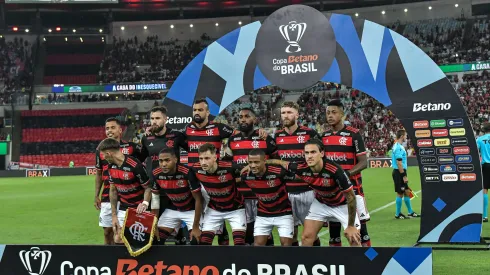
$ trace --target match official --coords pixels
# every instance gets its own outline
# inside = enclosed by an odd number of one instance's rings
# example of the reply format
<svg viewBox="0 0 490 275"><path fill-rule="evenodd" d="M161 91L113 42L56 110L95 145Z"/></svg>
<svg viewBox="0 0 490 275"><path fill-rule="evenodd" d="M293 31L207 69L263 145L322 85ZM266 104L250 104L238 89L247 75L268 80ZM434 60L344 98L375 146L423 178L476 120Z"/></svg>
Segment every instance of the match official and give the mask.
<svg viewBox="0 0 490 275"><path fill-rule="evenodd" d="M392 177L394 182L395 192L397 193L396 202L396 210L395 219L406 219L407 217L401 213L402 201L403 200L408 210L408 217L419 217L419 215L412 210L410 195L411 190L408 185L407 168L407 153L405 149L402 144L407 141L407 134L405 130L402 129L397 131L396 136L396 141L392 149L392 169L393 167Z"/></svg>
<svg viewBox="0 0 490 275"><path fill-rule="evenodd" d="M483 130L485 134L477 139L477 144L478 148L481 158L482 168L484 201L483 212L483 222L488 222L488 189L490 189L490 121L483 124Z"/></svg>

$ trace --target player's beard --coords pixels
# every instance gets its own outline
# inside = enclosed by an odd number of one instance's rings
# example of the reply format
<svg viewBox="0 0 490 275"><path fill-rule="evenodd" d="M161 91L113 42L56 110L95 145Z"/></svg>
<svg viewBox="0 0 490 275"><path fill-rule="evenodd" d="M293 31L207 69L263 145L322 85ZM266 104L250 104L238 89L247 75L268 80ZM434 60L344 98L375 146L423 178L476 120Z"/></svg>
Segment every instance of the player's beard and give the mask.
<svg viewBox="0 0 490 275"><path fill-rule="evenodd" d="M290 127L295 125L296 124L296 120L295 119L291 120L285 119L287 120L283 120L283 126L286 127Z"/></svg>
<svg viewBox="0 0 490 275"><path fill-rule="evenodd" d="M193 121L199 124L205 121L205 119L201 117L202 116L196 114L195 116L194 114Z"/></svg>
<svg viewBox="0 0 490 275"><path fill-rule="evenodd" d="M253 124L251 124L243 123L239 125L239 128L241 132L248 133L253 130L254 126Z"/></svg>
<svg viewBox="0 0 490 275"><path fill-rule="evenodd" d="M162 126L161 126L153 124L151 127L151 132L155 134L158 133L160 133L164 128L163 124Z"/></svg>

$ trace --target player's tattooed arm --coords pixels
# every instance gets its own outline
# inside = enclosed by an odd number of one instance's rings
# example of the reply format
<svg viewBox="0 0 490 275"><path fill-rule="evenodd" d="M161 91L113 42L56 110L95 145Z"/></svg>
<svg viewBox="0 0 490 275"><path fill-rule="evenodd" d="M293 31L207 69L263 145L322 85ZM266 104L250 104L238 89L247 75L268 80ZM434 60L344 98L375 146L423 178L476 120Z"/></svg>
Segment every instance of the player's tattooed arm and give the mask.
<svg viewBox="0 0 490 275"><path fill-rule="evenodd" d="M349 190L351 191L345 193L345 196L347 200L348 208L348 226L355 226L355 218L357 214L356 209L356 200L355 195L353 190Z"/></svg>
<svg viewBox="0 0 490 275"><path fill-rule="evenodd" d="M116 190L115 184L111 183L110 185L110 189L109 196L111 205L112 217L115 218L113 217L117 218L117 207L118 197L117 188Z"/></svg>

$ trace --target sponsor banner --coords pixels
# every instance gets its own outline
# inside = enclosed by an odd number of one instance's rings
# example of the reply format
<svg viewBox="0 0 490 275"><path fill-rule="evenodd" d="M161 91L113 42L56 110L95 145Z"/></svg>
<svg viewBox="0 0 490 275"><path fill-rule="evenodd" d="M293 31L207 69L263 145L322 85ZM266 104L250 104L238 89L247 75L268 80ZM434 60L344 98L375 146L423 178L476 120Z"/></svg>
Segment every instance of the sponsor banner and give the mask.
<svg viewBox="0 0 490 275"><path fill-rule="evenodd" d="M472 172L474 171L474 167L473 164L461 164L457 166L458 173L459 172L463 173L468 172Z"/></svg>
<svg viewBox="0 0 490 275"><path fill-rule="evenodd" d="M131 257L123 246L106 246L42 245L38 246L16 245L1 245L0 250L4 253L0 263L0 274L31 275L97 275L165 275L169 274L180 275L264 275L281 274L296 275L334 274L338 275L361 274L382 274L386 275L417 274L431 275L433 266L432 259L432 248L426 247L409 247L399 248L383 247L338 249L330 247L297 247L293 248L281 247L274 247L273 254L270 247L197 246L155 246L139 257ZM291 253L292 249L296 252Z"/></svg>
<svg viewBox="0 0 490 275"><path fill-rule="evenodd" d="M434 165L426 165L428 166L423 166L422 170L423 170L424 173L435 173L439 172L439 170L438 166Z"/></svg>
<svg viewBox="0 0 490 275"><path fill-rule="evenodd" d="M441 65L439 66L441 70L445 73L452 73L459 72L474 71L489 70L490 68L490 62L488 61L481 61L479 62L473 63L453 64L445 65Z"/></svg>
<svg viewBox="0 0 490 275"><path fill-rule="evenodd" d="M441 175L435 174L429 174L431 175L427 174L429 175L425 175L425 181L428 182L440 182L441 177L439 176Z"/></svg>
<svg viewBox="0 0 490 275"><path fill-rule="evenodd" d="M50 169L46 168L44 169L26 169L26 177L50 177Z"/></svg>
<svg viewBox="0 0 490 275"><path fill-rule="evenodd" d="M441 164L449 163L453 163L454 161L454 157L452 156L439 156L438 158L438 162Z"/></svg>
<svg viewBox="0 0 490 275"><path fill-rule="evenodd" d="M422 120L424 121L414 121L413 123L413 127L414 129L427 128L429 127L429 122L426 120Z"/></svg>
<svg viewBox="0 0 490 275"><path fill-rule="evenodd" d="M456 156L456 162L459 163L468 163L472 162L472 156L470 155L460 155Z"/></svg>
<svg viewBox="0 0 490 275"><path fill-rule="evenodd" d="M433 164L437 163L437 158L433 156L429 157L421 157L421 164Z"/></svg>
<svg viewBox="0 0 490 275"><path fill-rule="evenodd" d="M466 137L462 137L460 138L452 138L451 141L451 145L455 146L464 145L468 145L468 139Z"/></svg>
<svg viewBox="0 0 490 275"><path fill-rule="evenodd" d="M430 139L422 139L417 141L417 146L420 147L431 147L433 145L433 141Z"/></svg>
<svg viewBox="0 0 490 275"><path fill-rule="evenodd" d="M435 155L435 149L433 148L424 148L419 150L419 155L422 156Z"/></svg>
<svg viewBox="0 0 490 275"><path fill-rule="evenodd" d="M452 149L451 147L447 147L445 148L437 148L437 155L448 155L452 154Z"/></svg>
<svg viewBox="0 0 490 275"><path fill-rule="evenodd" d="M96 175L97 173L97 168L93 167L86 167L86 175Z"/></svg>
<svg viewBox="0 0 490 275"><path fill-rule="evenodd" d="M442 181L447 182L454 182L458 181L458 174L443 174L442 177Z"/></svg>
<svg viewBox="0 0 490 275"><path fill-rule="evenodd" d="M438 147L441 146L449 146L450 144L450 140L447 138L443 138L439 139L435 139L434 141L434 145Z"/></svg>
<svg viewBox="0 0 490 275"><path fill-rule="evenodd" d="M448 130L446 129L436 129L432 130L432 136L435 137L443 137L448 136Z"/></svg>
<svg viewBox="0 0 490 275"><path fill-rule="evenodd" d="M117 92L132 92L155 91L163 91L168 89L167 83L150 83L146 84L122 84L100 85L74 85L54 84L51 89L52 93L94 93Z"/></svg>
<svg viewBox="0 0 490 275"><path fill-rule="evenodd" d="M453 128L452 130L451 128L449 132L450 136L463 136L467 133L466 132L464 128Z"/></svg>
<svg viewBox="0 0 490 275"><path fill-rule="evenodd" d="M419 103L414 103L413 107L413 111L414 113L419 112L438 111L447 111L451 109L451 103L429 103L425 104Z"/></svg>
<svg viewBox="0 0 490 275"><path fill-rule="evenodd" d="M470 148L467 146L463 146L459 147L454 147L453 150L455 155L469 154L470 152Z"/></svg>
<svg viewBox="0 0 490 275"><path fill-rule="evenodd" d="M475 173L463 173L461 174L460 175L460 180L463 181L476 181L477 177Z"/></svg>
<svg viewBox="0 0 490 275"><path fill-rule="evenodd" d="M464 119L459 118L457 119L448 119L448 123L447 123L449 127L460 127L464 125L463 120Z"/></svg>
<svg viewBox="0 0 490 275"><path fill-rule="evenodd" d="M430 127L433 128L439 128L446 127L446 121L442 119L438 119L440 120L431 120L430 123Z"/></svg>
<svg viewBox="0 0 490 275"><path fill-rule="evenodd" d="M452 173L456 172L456 165L450 164L446 165L441 165L440 168L440 172L443 173Z"/></svg>
<svg viewBox="0 0 490 275"><path fill-rule="evenodd" d="M368 161L368 168L390 168L392 163L392 159L390 158L369 158ZM416 157L408 157L407 160L407 164L409 167L414 166L418 166L418 162Z"/></svg>
<svg viewBox="0 0 490 275"><path fill-rule="evenodd" d="M415 137L418 138L424 138L431 137L431 131L429 130L416 130L415 133Z"/></svg>

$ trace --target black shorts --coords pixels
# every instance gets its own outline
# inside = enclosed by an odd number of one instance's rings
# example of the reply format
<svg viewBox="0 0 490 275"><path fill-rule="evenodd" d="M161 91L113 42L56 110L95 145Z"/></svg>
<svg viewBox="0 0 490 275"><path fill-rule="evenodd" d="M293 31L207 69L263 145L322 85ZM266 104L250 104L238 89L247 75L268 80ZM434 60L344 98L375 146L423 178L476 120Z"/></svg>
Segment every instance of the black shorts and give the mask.
<svg viewBox="0 0 490 275"><path fill-rule="evenodd" d="M486 163L482 165L482 169L483 185L483 189L490 189L490 163Z"/></svg>
<svg viewBox="0 0 490 275"><path fill-rule="evenodd" d="M403 186L405 188L405 190L409 188L408 185L409 184L404 183L403 178L398 169L394 169L392 173L392 176L394 184L395 192L398 193L404 193L404 191L402 189ZM406 174L406 169L405 172Z"/></svg>

